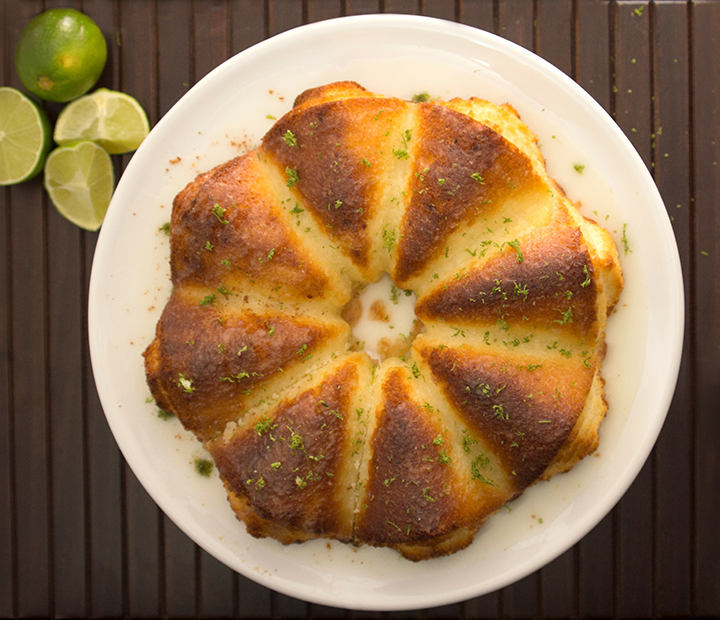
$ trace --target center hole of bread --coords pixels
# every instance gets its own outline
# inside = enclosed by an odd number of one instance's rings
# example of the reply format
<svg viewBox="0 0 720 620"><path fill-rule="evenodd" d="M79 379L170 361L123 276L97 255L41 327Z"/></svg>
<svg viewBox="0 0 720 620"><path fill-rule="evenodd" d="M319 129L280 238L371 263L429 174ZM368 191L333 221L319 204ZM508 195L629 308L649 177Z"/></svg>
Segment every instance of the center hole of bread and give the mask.
<svg viewBox="0 0 720 620"><path fill-rule="evenodd" d="M389 276L385 275L381 279L358 290L343 311L343 315L350 325L352 332L352 349L365 351L374 361L381 362L390 357L403 356L408 354L414 338L422 330L422 325L414 313L416 297L411 291L406 291L396 287Z"/></svg>

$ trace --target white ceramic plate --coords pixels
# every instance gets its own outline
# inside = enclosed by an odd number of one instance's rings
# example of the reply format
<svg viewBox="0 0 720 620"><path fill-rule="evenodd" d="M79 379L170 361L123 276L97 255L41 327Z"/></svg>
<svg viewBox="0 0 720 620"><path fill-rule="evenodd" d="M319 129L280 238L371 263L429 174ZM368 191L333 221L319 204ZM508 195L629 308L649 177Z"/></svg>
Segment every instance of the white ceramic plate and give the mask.
<svg viewBox="0 0 720 620"><path fill-rule="evenodd" d="M243 575L285 594L325 605L368 610L418 609L460 601L498 589L537 570L576 543L611 510L641 469L662 426L673 393L681 354L683 315L682 281L675 241L659 194L643 163L621 131L597 103L564 74L531 53L494 35L450 22L411 16L373 15L332 20L298 28L265 41L227 61L194 86L157 125L134 156L119 183L97 244L89 296L89 334L93 367L103 408L122 452L142 484L170 518L204 549ZM611 231L619 245L627 286L607 331L608 354L604 368L610 411L602 426L598 457L585 459L571 472L535 486L485 524L471 547L450 557L414 564L387 550L353 547L322 541L284 547L274 541L252 539L230 510L218 477L204 478L194 472L193 458L204 456L203 448L173 421L159 421L146 386L141 353L153 338L156 322L169 294L168 237L158 229L170 219L172 197L197 174L257 144L274 120L290 109L294 97L306 88L352 78L373 91L406 98L426 90L432 97L475 96L513 104L540 140L550 171L587 215L595 217Z"/></svg>

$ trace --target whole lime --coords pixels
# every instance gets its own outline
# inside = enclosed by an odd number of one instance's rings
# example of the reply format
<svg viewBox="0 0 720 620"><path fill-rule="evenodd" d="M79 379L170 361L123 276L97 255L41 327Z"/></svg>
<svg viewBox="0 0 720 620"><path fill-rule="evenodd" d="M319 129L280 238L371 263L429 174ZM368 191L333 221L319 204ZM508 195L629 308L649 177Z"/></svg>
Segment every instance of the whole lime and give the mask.
<svg viewBox="0 0 720 620"><path fill-rule="evenodd" d="M48 10L34 17L22 31L15 52L15 66L22 83L31 93L43 99L58 102L68 102L88 92L98 80L104 68L107 58L107 43L97 24L88 16L72 8L59 8Z"/></svg>

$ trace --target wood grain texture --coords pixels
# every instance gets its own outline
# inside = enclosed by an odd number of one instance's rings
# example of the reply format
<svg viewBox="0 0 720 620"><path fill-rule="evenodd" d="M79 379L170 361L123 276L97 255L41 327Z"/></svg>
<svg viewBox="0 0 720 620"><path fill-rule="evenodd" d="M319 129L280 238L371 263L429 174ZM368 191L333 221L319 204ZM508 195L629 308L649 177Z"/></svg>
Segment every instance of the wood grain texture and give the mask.
<svg viewBox="0 0 720 620"><path fill-rule="evenodd" d="M720 617L720 531L720 418L717 413L720 366L720 219L720 164L720 1L499 0L0 0L0 83L20 89L11 57L23 24L46 7L75 6L95 18L109 41L109 60L99 85L126 91L139 100L154 125L190 87L227 58L275 34L306 23L343 16L381 12L431 15L493 32L541 55L576 80L614 117L650 170L665 202L680 251L686 298L685 348L677 389L664 427L649 461L617 507L574 547L541 570L498 592L431 610L383 613L338 610L282 596L231 571L199 548L163 515L123 460L105 420L94 385L87 340L87 297L90 271L97 234L77 230L58 215L43 192L41 177L16 187L0 187L0 617L371 618L541 618ZM131 156L114 158L118 177ZM61 106L44 104L53 119Z"/></svg>

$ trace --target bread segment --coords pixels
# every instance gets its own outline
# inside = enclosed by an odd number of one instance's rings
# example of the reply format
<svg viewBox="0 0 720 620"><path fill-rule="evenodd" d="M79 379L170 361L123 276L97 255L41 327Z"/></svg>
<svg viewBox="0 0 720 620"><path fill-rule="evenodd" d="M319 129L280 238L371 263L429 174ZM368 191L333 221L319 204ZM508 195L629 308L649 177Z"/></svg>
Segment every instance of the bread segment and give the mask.
<svg viewBox="0 0 720 620"><path fill-rule="evenodd" d="M361 486L355 530L355 543L391 547L415 562L461 550L470 543L477 529L487 516L500 508L511 496L502 471L492 467L489 456L482 455L477 461L469 458L468 442L458 441L459 431L438 406L439 401L433 397L434 405L423 397L420 386L421 380L408 367L387 361L378 372L376 383L376 404L370 417L364 462L360 480Z"/></svg>
<svg viewBox="0 0 720 620"><path fill-rule="evenodd" d="M336 318L307 317L243 308L242 301L218 299L215 293L202 297L206 291L181 289L173 293L159 321L156 338L145 352L145 364L148 382L159 407L175 414L185 426L205 442L222 431L227 423L241 418L248 409L299 378L346 347L349 329L345 322Z"/></svg>
<svg viewBox="0 0 720 620"><path fill-rule="evenodd" d="M352 542L357 474L365 433L365 404L370 368L369 359L360 353L340 358L318 370L271 406L260 406L238 424L231 424L209 446L234 508L246 523L251 534L259 537L272 536L287 544L318 537L331 537L347 542Z"/></svg>
<svg viewBox="0 0 720 620"><path fill-rule="evenodd" d="M417 103L375 94L353 82L338 82L305 91L266 135L257 149L195 177L174 200L171 233L172 293L144 357L148 384L158 406L173 413L212 453L233 510L252 536L274 538L285 544L323 537L393 549L414 562L450 554L469 546L484 521L529 486L573 467L598 446L600 423L607 411L602 374L606 321L624 286L617 250L608 232L579 212L547 172L534 136L512 107L477 99ZM388 273L394 290L415 294L417 323L406 343L377 364L358 348L346 318L354 315L362 289Z"/></svg>

